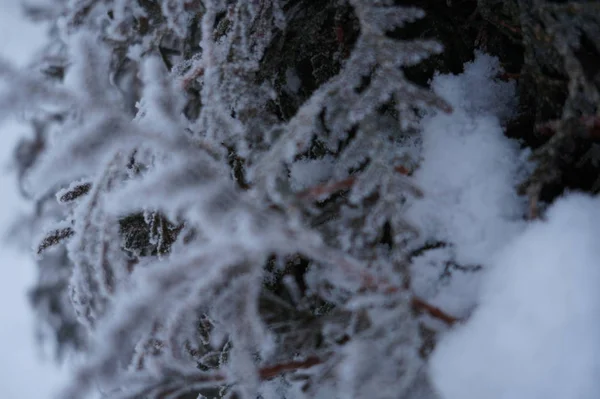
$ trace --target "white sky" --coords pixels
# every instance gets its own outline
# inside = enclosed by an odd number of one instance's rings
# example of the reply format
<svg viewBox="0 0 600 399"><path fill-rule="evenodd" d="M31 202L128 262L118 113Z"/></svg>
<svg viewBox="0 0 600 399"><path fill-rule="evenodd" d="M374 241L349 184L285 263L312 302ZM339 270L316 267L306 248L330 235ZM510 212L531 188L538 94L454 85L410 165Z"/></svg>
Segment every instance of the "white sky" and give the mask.
<svg viewBox="0 0 600 399"><path fill-rule="evenodd" d="M32 257L5 243L0 241L0 265L3 277L0 281L0 399L50 399L64 380L64 373L59 372L49 356L43 359L35 341L33 315L27 300L26 293L35 281L36 273ZM43 43L45 29L40 26L33 25L23 20L18 4L20 0L0 0L0 56L20 65L26 64L31 54ZM28 205L19 196L14 175L8 168L13 148L20 137L28 132L28 128L13 121L0 126L0 186L2 195L0 199L0 236L4 237L16 214L27 209Z"/></svg>

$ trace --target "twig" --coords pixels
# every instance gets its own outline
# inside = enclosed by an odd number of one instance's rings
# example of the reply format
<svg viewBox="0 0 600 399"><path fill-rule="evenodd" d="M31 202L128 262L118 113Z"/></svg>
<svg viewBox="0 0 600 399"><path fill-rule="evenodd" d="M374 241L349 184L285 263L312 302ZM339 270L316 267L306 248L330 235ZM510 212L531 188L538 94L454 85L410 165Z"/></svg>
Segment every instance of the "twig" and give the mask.
<svg viewBox="0 0 600 399"><path fill-rule="evenodd" d="M212 390L212 384L215 383L214 389L218 388L218 385L227 383L228 379L226 374L218 372L213 373L197 372L190 373L192 374L183 375L181 379L172 380L171 376L149 388L136 393L136 398L142 396L152 394L152 397L163 399L171 398L181 393L200 390L208 388ZM312 367L319 364L323 363L323 360L315 356L311 356L302 361L292 361L269 366L262 367L258 371L259 378L264 381L272 379L282 374ZM130 395L126 398L132 398Z"/></svg>
<svg viewBox="0 0 600 399"><path fill-rule="evenodd" d="M315 200L324 196L328 196L336 192L352 188L356 181L356 176L352 176L340 181L318 185L312 187L298 193L297 197L302 200ZM410 171L402 165L394 167L394 171L404 175L410 175Z"/></svg>
<svg viewBox="0 0 600 399"><path fill-rule="evenodd" d="M462 320L453 316L449 315L440 309L426 302L420 298L413 296L411 300L411 306L414 311L419 312L423 312L427 313L431 316L442 321L451 326Z"/></svg>
<svg viewBox="0 0 600 399"><path fill-rule="evenodd" d="M297 194L298 199L317 199L325 195L330 195L336 192L344 190L349 189L353 186L356 180L356 176L353 176L337 182L315 186L305 190Z"/></svg>
<svg viewBox="0 0 600 399"><path fill-rule="evenodd" d="M580 119L585 128L586 128L590 138L595 139L600 138L600 116L593 115L591 116L582 116Z"/></svg>
<svg viewBox="0 0 600 399"><path fill-rule="evenodd" d="M424 312L437 319L438 319L451 326L462 320L449 314L448 314L442 310L428 303L417 296L413 295L410 301L411 307L415 312ZM363 286L365 290L376 290L388 294L394 294L410 288L408 287L402 288L389 283L388 279L376 277L368 271L363 271L362 274Z"/></svg>
<svg viewBox="0 0 600 399"><path fill-rule="evenodd" d="M519 73L514 73L504 72L497 75L498 79L505 81L516 80L518 80L521 76L521 74Z"/></svg>
<svg viewBox="0 0 600 399"><path fill-rule="evenodd" d="M587 137L585 138L594 139L600 138L600 116L592 115L584 115L579 118L577 122L581 124L585 130ZM561 128L565 127L565 120L552 120L547 122L539 124L535 127L536 131L542 134L547 136L551 136L558 132Z"/></svg>
<svg viewBox="0 0 600 399"><path fill-rule="evenodd" d="M311 368L312 367L324 363L321 358L315 356L311 356L301 361L293 361L262 367L258 370L258 374L261 380L267 380L272 379L282 374L299 370ZM195 383L216 382L225 382L227 379L226 375L219 373L209 374L205 373L201 373L186 378L186 381Z"/></svg>
<svg viewBox="0 0 600 399"><path fill-rule="evenodd" d="M501 26L518 35L522 35L522 31L520 27L516 26L513 26L499 19L495 21Z"/></svg>
<svg viewBox="0 0 600 399"><path fill-rule="evenodd" d="M195 79L201 76L203 76L204 72L204 68L202 65L195 68L194 68L184 75L182 81L181 79L181 84L183 89L187 90L188 88Z"/></svg>
<svg viewBox="0 0 600 399"><path fill-rule="evenodd" d="M301 369L306 369L323 363L323 360L315 356L312 356L302 361L293 361L289 362L261 368L259 371L259 375L262 380L268 380L277 377L277 376L287 372L300 370Z"/></svg>

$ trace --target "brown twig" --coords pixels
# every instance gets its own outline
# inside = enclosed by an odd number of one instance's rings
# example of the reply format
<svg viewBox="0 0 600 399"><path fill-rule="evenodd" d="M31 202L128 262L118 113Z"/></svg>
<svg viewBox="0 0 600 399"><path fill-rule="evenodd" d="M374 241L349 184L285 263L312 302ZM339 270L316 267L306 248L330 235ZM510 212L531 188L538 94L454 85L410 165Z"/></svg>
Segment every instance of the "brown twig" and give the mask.
<svg viewBox="0 0 600 399"><path fill-rule="evenodd" d="M428 303L424 300L418 297L413 295L411 299L411 308L416 312L423 312L428 314L432 317L438 319L451 326L462 320L449 314L436 307ZM394 294L410 288L408 287L402 288L389 283L388 279L382 278L378 278L376 277L368 271L363 271L361 274L363 282L363 286L365 290L370 290L379 291L388 294Z"/></svg>
<svg viewBox="0 0 600 399"><path fill-rule="evenodd" d="M261 380L267 380L272 379L282 374L309 368L323 363L322 359L316 356L311 356L301 361L292 361L259 368L258 373ZM215 382L225 382L227 379L226 375L219 373L199 373L185 379L191 382L196 383Z"/></svg>
<svg viewBox="0 0 600 399"><path fill-rule="evenodd" d="M355 266L340 259L338 263L346 272L356 276L362 281L362 291L378 291L387 294L392 294L411 289L407 282L403 288L390 283L387 279L376 276L368 270L357 270ZM316 199L324 195L329 195L335 192L351 188L357 179L353 176L346 179L333 183L315 186L299 193L298 197L302 199ZM442 321L449 325L453 325L461 319L449 315L440 309L413 295L411 301L411 306L415 311L428 313L429 315ZM397 166L393 169L399 173L409 176L410 172L405 166Z"/></svg>
<svg viewBox="0 0 600 399"><path fill-rule="evenodd" d="M585 130L587 137L585 138L595 139L600 138L600 116L592 115L584 115L579 118L578 121ZM552 120L547 122L539 124L535 127L536 131L543 135L548 136L552 136L565 126L563 120Z"/></svg>
<svg viewBox="0 0 600 399"><path fill-rule="evenodd" d="M334 193L352 188L356 181L356 176L352 176L340 181L318 185L312 187L298 193L297 197L302 200L315 200L324 196L328 196ZM404 175L410 175L410 170L401 165L394 167L394 171Z"/></svg>
<svg viewBox="0 0 600 399"><path fill-rule="evenodd" d="M590 138L595 139L600 138L600 116L593 115L591 116L582 116L580 120L584 126L586 128Z"/></svg>
<svg viewBox="0 0 600 399"><path fill-rule="evenodd" d="M153 393L153 397L164 399L173 397L173 395L190 389L190 385L199 384L197 385L212 384L223 384L227 382L227 376L222 373L209 373L198 372L184 376L180 382L173 384L170 379L168 383L162 382L154 386L136 394L144 396ZM285 373L309 368L322 363L323 360L315 356L311 356L302 361L292 361L263 367L258 370L258 375L261 380L269 380Z"/></svg>
<svg viewBox="0 0 600 399"><path fill-rule="evenodd" d="M560 127L560 121L556 120L552 120L547 122L536 125L535 128L536 132L537 132L545 136L551 136L555 134L558 130Z"/></svg>
<svg viewBox="0 0 600 399"><path fill-rule="evenodd" d="M399 166L395 166L394 169L395 171L401 174L408 176L411 174L411 171L407 168L401 165L397 165Z"/></svg>
<svg viewBox="0 0 600 399"><path fill-rule="evenodd" d="M324 361L316 356L312 356L302 361L292 361L287 363L283 363L271 366L264 367L259 370L259 375L262 380L268 380L276 377L287 372L296 371L302 369L306 369L320 364Z"/></svg>
<svg viewBox="0 0 600 399"><path fill-rule="evenodd" d="M501 26L518 35L522 35L522 31L520 27L516 26L513 26L499 19L495 21Z"/></svg>
<svg viewBox="0 0 600 399"><path fill-rule="evenodd" d="M305 190L297 194L298 199L310 199L312 200L317 199L325 195L330 195L336 192L344 190L349 189L353 186L357 178L353 176L337 182L326 184L318 185Z"/></svg>
<svg viewBox="0 0 600 399"><path fill-rule="evenodd" d="M520 78L521 74L519 73L512 73L504 72L497 75L498 79L505 81L513 80L517 80Z"/></svg>
<svg viewBox="0 0 600 399"><path fill-rule="evenodd" d="M462 320L453 316L449 315L440 309L413 295L411 302L411 306L414 311L419 312L423 312L428 314L433 317L442 321L451 326Z"/></svg>
<svg viewBox="0 0 600 399"><path fill-rule="evenodd" d="M193 81L204 74L204 67L202 66L197 66L199 67L194 68L184 75L182 80L181 81L182 88L186 91Z"/></svg>

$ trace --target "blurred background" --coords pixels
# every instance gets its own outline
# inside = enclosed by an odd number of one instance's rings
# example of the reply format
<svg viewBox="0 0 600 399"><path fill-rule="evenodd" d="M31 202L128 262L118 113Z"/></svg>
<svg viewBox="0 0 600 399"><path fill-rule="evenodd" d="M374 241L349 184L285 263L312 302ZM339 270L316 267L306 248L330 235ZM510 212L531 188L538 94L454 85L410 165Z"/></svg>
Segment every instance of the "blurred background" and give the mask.
<svg viewBox="0 0 600 399"><path fill-rule="evenodd" d="M10 165L13 150L19 138L31 133L29 127L14 118L0 125L0 238L0 267L2 271L0 281L0 399L52 399L66 379L68 373L64 368L60 370L54 362L52 348L42 351L36 341L33 314L27 299L27 291L35 282L36 272L32 252L28 253L26 246L17 247L16 240L9 240L15 234L11 230L19 215L27 213L32 206L19 196L15 174ZM28 22L24 19L20 6L22 0L0 0L0 56L20 66L25 66L34 52L44 43L45 26ZM44 0L28 0L39 2Z"/></svg>

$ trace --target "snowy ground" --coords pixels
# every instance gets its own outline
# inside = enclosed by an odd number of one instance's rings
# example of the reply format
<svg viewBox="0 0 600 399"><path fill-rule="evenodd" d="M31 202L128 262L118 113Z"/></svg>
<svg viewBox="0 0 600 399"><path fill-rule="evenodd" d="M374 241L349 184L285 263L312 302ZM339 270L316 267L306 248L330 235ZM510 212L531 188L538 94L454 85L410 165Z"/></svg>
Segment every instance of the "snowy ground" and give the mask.
<svg viewBox="0 0 600 399"><path fill-rule="evenodd" d="M4 277L0 281L0 379L0 399L49 399L65 379L64 372L60 372L49 357L43 359L35 342L33 316L26 297L27 290L35 281L35 268L30 257L6 243L0 241L0 266ZM30 54L43 43L44 28L27 23L20 15L19 0L0 0L0 56L8 58L13 62L22 65L26 64ZM13 121L0 125L0 185L2 192L0 211L0 230L4 236L14 219L18 213L26 211L28 205L20 198L16 188L15 177L8 167L13 148L19 137L27 131L27 127Z"/></svg>

